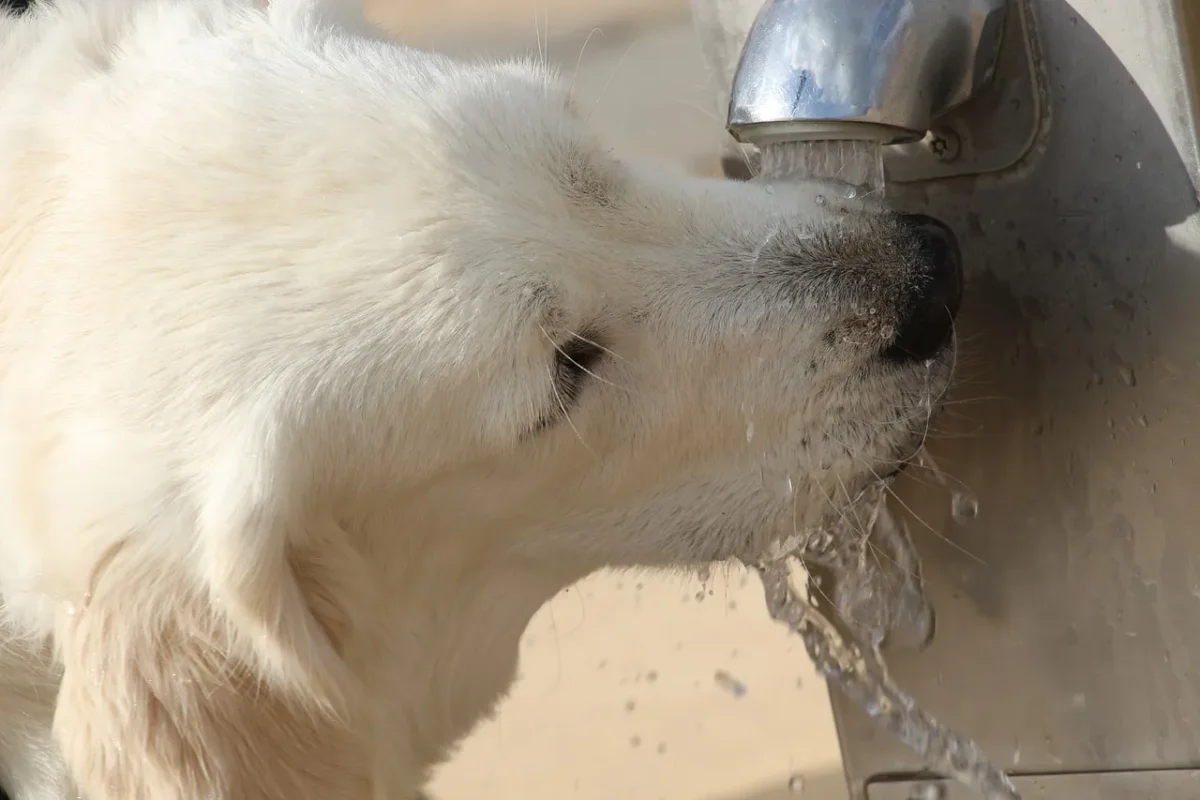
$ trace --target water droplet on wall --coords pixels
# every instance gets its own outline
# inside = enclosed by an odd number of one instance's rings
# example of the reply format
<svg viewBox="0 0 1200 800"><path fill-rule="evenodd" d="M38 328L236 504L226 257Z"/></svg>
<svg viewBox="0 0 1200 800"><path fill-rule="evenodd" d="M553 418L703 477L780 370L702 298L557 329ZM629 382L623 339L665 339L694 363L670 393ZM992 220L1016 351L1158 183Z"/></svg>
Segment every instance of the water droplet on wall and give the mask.
<svg viewBox="0 0 1200 800"><path fill-rule="evenodd" d="M718 670L714 675L714 680L718 687L723 689L731 694L736 698L740 698L744 696L748 690L745 684L724 670Z"/></svg>
<svg viewBox="0 0 1200 800"><path fill-rule="evenodd" d="M979 506L978 500L971 494L964 492L956 492L952 495L951 508L952 516L957 523L962 524L967 524L971 522L978 516Z"/></svg>

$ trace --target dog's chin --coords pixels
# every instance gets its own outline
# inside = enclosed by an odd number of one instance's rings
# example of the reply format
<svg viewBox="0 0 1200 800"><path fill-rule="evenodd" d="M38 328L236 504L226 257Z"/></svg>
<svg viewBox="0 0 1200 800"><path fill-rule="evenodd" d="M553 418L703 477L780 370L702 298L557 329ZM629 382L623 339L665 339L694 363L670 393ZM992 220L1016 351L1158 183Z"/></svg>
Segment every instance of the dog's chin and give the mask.
<svg viewBox="0 0 1200 800"><path fill-rule="evenodd" d="M819 560L828 555L847 537L861 537L865 526L874 518L892 483L915 459L918 447L915 442L912 447L905 450L905 457L893 459L857 474L839 477L836 491L817 490L818 499L807 514L796 514L796 507L791 503L781 517L746 531L744 550L733 557L747 564L759 564L794 556L806 561Z"/></svg>
<svg viewBox="0 0 1200 800"><path fill-rule="evenodd" d="M831 510L814 514L803 520L783 519L765 519L758 525L747 525L738 539L739 546L731 552L718 553L708 562L735 561L750 566L765 564L793 557L803 559L809 554L829 546L835 537L841 534L840 527L845 525L844 509Z"/></svg>

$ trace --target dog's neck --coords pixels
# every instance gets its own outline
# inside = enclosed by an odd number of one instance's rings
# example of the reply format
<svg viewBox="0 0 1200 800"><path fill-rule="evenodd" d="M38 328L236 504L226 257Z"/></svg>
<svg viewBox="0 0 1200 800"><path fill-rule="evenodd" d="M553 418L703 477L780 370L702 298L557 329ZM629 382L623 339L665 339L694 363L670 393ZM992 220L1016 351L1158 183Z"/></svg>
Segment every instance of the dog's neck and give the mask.
<svg viewBox="0 0 1200 800"><path fill-rule="evenodd" d="M394 753L379 756L392 774L385 781L390 786L408 783L411 774L424 781L430 768L447 757L450 750L480 719L488 717L516 679L520 638L536 611L556 594L592 571L577 564L541 563L519 557L503 544L503 532L495 532L496 547L480 548L474 537L438 532L392 540L407 551L405 558L374 558L371 565L375 614L369 622L373 631L367 638L390 652L362 659L364 664L376 665L380 672L362 676L369 689L377 729L376 742L409 742L408 763L398 762ZM364 540L380 542L381 537L371 535ZM413 720L422 720L423 727L412 727Z"/></svg>

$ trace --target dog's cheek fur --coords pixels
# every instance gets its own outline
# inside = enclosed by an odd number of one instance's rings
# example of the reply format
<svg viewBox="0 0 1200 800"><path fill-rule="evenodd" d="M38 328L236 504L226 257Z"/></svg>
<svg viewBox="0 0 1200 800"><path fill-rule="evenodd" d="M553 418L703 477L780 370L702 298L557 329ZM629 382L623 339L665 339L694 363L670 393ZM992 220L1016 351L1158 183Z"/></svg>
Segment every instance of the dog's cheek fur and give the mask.
<svg viewBox="0 0 1200 800"><path fill-rule="evenodd" d="M85 610L61 617L57 639L64 670L53 726L66 761L85 796L92 800L192 800L199 797L253 798L364 797L370 796L372 751L363 738L370 727L354 707L335 712L265 678L239 634L199 587L183 586L166 571L131 550L116 553L95 584ZM337 601L327 595L307 609L288 609L288 614L317 615L323 629L335 635L346 623ZM325 568L314 559L302 558L297 575L310 590L315 582L326 594L331 583L316 574Z"/></svg>

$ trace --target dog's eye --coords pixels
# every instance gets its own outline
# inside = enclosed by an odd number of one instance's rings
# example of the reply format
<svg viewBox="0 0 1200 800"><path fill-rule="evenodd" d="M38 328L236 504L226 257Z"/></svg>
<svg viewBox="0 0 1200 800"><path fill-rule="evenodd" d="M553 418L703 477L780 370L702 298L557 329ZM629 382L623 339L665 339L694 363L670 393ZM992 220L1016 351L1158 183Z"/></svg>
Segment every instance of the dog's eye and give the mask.
<svg viewBox="0 0 1200 800"><path fill-rule="evenodd" d="M586 379L593 376L606 351L596 340L594 336L575 335L555 347L554 381L557 393L562 404L567 408L574 404Z"/></svg>

